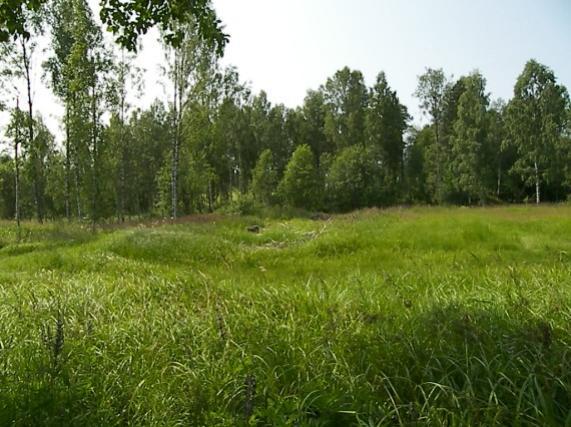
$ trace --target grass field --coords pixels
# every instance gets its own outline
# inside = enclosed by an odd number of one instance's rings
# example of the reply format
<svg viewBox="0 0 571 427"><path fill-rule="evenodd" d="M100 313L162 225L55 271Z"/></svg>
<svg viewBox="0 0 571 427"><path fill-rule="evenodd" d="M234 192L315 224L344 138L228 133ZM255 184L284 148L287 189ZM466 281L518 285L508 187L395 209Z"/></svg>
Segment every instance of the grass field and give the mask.
<svg viewBox="0 0 571 427"><path fill-rule="evenodd" d="M25 225L19 244L13 224L0 222L0 425L103 426L128 425L183 426L287 425L368 426L401 425L516 425L571 426L571 206L478 208L416 208L403 210L365 211L318 221L306 219L280 220L213 216L177 225L143 226L92 233L75 225ZM264 226L258 235L245 230L252 223Z"/></svg>

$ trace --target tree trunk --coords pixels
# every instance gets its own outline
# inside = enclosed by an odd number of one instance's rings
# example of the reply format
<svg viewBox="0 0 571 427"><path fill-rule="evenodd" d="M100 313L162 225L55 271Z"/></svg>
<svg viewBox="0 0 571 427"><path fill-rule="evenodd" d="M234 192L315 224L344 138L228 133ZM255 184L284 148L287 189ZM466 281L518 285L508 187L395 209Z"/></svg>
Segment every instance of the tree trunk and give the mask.
<svg viewBox="0 0 571 427"><path fill-rule="evenodd" d="M501 190L501 165L498 165L497 176L497 187L496 194L498 198L500 198Z"/></svg>
<svg viewBox="0 0 571 427"><path fill-rule="evenodd" d="M178 191L178 174L179 152L179 145L178 136L175 136L173 142L172 164L171 179L171 191L172 195L171 206L171 213L172 219L177 219ZM176 127L175 129L175 133L178 133Z"/></svg>
<svg viewBox="0 0 571 427"><path fill-rule="evenodd" d="M98 217L99 187L99 160L98 143L97 120L97 100L95 68L95 60L92 66L94 67L93 71L92 92L92 154L93 161L92 184L92 229L93 233L96 228Z"/></svg>
<svg viewBox="0 0 571 427"><path fill-rule="evenodd" d="M121 134L120 138L122 146L121 155L120 185L119 194L120 192L119 201L119 214L120 220L123 224L125 222L126 190L126 166L127 156L126 149L124 146L125 142L123 139L123 133L121 130ZM123 125L121 123L121 128Z"/></svg>
<svg viewBox="0 0 571 427"><path fill-rule="evenodd" d="M39 151L36 145L34 135L34 129L33 106L31 87L30 60L28 56L25 39L21 36L21 41L23 61L27 90L28 116L29 148L31 155L31 159L33 170L33 188L38 220L41 224L43 221L43 193L41 160L39 157Z"/></svg>
<svg viewBox="0 0 571 427"><path fill-rule="evenodd" d="M405 189L405 167L404 148L402 152L401 151L399 170L400 175L399 190L399 197L401 200L404 199Z"/></svg>
<svg viewBox="0 0 571 427"><path fill-rule="evenodd" d="M538 165L537 158L534 162L535 180L536 204L540 205L540 181Z"/></svg>
<svg viewBox="0 0 571 427"><path fill-rule="evenodd" d="M213 210L213 198L212 185L212 181L209 177L208 184L208 208L209 212L212 212Z"/></svg>
<svg viewBox="0 0 571 427"><path fill-rule="evenodd" d="M21 230L20 225L20 182L19 159L19 155L18 150L20 142L20 129L19 118L17 118L16 121L15 137L14 146L14 150L15 158L14 156L15 166L15 217L17 225L18 239L19 241L20 239ZM19 100L17 97L16 104L16 113L18 117L20 111L19 108Z"/></svg>
<svg viewBox="0 0 571 427"><path fill-rule="evenodd" d="M241 194L245 193L242 171L244 170L242 163L242 150L240 146L238 148L238 165L239 171L238 169L237 184L240 195Z"/></svg>
<svg viewBox="0 0 571 427"><path fill-rule="evenodd" d="M179 129L178 116L178 89L179 85L178 76L178 61L176 52L175 50L174 65L175 72L174 75L174 84L173 107L172 153L171 166L171 218L174 220L177 216L177 195L178 161L178 133Z"/></svg>
<svg viewBox="0 0 571 427"><path fill-rule="evenodd" d="M443 200L442 191L442 174L441 170L442 162L442 148L440 142L439 121L437 117L434 117L435 131L435 136L437 151L437 161L436 198L438 203L441 204Z"/></svg>
<svg viewBox="0 0 571 427"><path fill-rule="evenodd" d="M126 171L127 153L124 128L125 124L125 71L124 48L121 51L121 66L119 79L120 79L121 90L120 99L120 132L119 139L121 146L121 159L119 193L119 219L124 224L125 220L126 190Z"/></svg>
<svg viewBox="0 0 571 427"><path fill-rule="evenodd" d="M67 104L66 109L65 121L66 135L66 140L65 144L66 148L65 159L65 205L66 217L68 221L71 221L70 196L71 188L70 177L71 171L70 134L69 107Z"/></svg>
<svg viewBox="0 0 571 427"><path fill-rule="evenodd" d="M82 220L81 197L81 185L80 166L81 162L79 150L79 142L77 140L72 152L71 142L69 143L70 151L70 159L73 153L74 170L73 170L75 189L76 206L77 212L77 216L78 220ZM75 115L77 112L77 100L75 94L72 99L72 111ZM71 167L71 159L70 161L70 169ZM71 130L69 133L71 137ZM73 135L77 137L77 135Z"/></svg>
<svg viewBox="0 0 571 427"><path fill-rule="evenodd" d="M79 170L78 160L76 158L76 165L74 169L75 184L76 190L76 200L77 214L78 220L82 220L81 199L81 194Z"/></svg>
<svg viewBox="0 0 571 427"><path fill-rule="evenodd" d="M119 203L119 219L121 223L125 222L126 189L126 174L125 159L126 155L123 149L122 151L122 155L120 175Z"/></svg>
<svg viewBox="0 0 571 427"><path fill-rule="evenodd" d="M229 171L229 178L226 199L232 201L232 192L234 184L234 173L233 169L232 162L228 163L229 168L228 173Z"/></svg>

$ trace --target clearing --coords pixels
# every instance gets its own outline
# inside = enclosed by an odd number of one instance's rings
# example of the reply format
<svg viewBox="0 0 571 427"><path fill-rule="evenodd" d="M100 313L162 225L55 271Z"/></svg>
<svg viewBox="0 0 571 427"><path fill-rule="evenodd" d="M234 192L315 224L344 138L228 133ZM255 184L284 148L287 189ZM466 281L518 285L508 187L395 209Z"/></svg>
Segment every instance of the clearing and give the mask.
<svg viewBox="0 0 571 427"><path fill-rule="evenodd" d="M177 224L110 229L93 234L77 225L25 223L19 244L13 223L0 224L0 425L206 425L495 425L571 425L571 207L565 206L475 208L427 208L368 210L317 221L306 219L281 220L216 216ZM263 226L258 234L246 231L253 223Z"/></svg>

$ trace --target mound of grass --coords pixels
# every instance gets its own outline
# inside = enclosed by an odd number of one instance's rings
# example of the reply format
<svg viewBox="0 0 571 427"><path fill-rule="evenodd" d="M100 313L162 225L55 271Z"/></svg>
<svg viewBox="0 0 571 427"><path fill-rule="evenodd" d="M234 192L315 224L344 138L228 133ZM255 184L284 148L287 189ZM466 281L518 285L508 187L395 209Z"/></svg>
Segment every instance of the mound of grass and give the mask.
<svg viewBox="0 0 571 427"><path fill-rule="evenodd" d="M0 232L0 370L0 425L170 425L351 425L374 426L411 425L571 425L571 240L571 207L534 208L368 210L321 221L302 219L219 218L211 222L120 229L92 234L76 226L26 224L19 240L12 225L4 224ZM261 225L259 234L246 231L251 224Z"/></svg>

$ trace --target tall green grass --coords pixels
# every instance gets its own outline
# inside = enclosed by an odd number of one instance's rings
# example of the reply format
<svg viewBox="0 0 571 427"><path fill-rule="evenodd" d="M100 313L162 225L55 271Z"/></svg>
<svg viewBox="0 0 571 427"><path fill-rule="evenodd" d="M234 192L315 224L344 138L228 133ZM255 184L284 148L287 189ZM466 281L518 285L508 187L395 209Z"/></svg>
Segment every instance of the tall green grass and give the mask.
<svg viewBox="0 0 571 427"><path fill-rule="evenodd" d="M212 222L103 231L95 235L77 225L26 225L19 241L11 223L0 225L0 425L97 426L142 425L164 426L306 425L325 426L460 425L571 426L571 208L550 206L477 209L414 208L405 210L363 211L325 221L214 217ZM246 227L255 223L263 226L260 234L248 233Z"/></svg>

